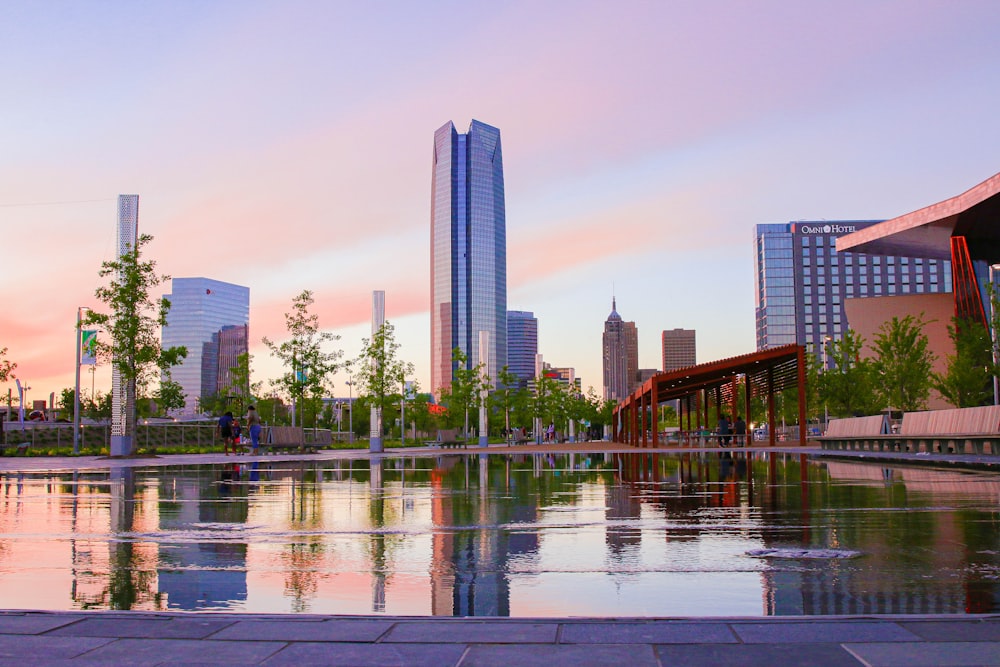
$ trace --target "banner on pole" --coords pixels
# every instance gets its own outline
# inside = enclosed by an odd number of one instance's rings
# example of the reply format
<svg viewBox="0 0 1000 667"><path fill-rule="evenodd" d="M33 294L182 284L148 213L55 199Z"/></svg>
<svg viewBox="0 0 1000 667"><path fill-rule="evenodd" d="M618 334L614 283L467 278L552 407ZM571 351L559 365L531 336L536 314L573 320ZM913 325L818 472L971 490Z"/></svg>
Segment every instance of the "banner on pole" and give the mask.
<svg viewBox="0 0 1000 667"><path fill-rule="evenodd" d="M96 365L97 361L96 356L96 345L98 330L82 330L81 335L81 365Z"/></svg>

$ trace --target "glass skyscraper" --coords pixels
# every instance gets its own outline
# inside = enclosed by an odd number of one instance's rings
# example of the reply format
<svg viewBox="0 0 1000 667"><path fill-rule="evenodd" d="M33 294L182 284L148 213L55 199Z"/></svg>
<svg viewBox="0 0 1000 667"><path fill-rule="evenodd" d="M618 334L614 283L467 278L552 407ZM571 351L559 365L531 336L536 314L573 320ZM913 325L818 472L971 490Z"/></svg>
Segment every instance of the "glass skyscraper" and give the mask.
<svg viewBox="0 0 1000 667"><path fill-rule="evenodd" d="M509 371L518 377L518 386L527 387L529 382L534 379L536 357L538 349L538 323L532 312L522 311L507 311L507 365Z"/></svg>
<svg viewBox="0 0 1000 667"><path fill-rule="evenodd" d="M192 417L199 413L198 402L202 397L218 393L228 384L229 370L235 363L236 357L248 351L249 288L206 278L173 278L172 293L165 295L171 304L166 323L162 330L162 343L163 347L184 346L187 350L187 356L180 365L170 369L171 379L182 386L186 404L177 416Z"/></svg>
<svg viewBox="0 0 1000 667"><path fill-rule="evenodd" d="M434 133L432 183L431 240L431 390L437 395L451 385L453 350L458 347L466 357L470 368L484 362L489 376L495 380L498 372L507 362L506 231L504 185L500 131L474 119L467 134L459 134L450 120ZM489 331L489 359L480 360L478 347L479 331Z"/></svg>
<svg viewBox="0 0 1000 667"><path fill-rule="evenodd" d="M611 312L606 320L602 340L603 374L603 396L605 400L620 401L629 396L638 384L638 358L637 329L634 322L623 320L616 310L616 301L613 297Z"/></svg>
<svg viewBox="0 0 1000 667"><path fill-rule="evenodd" d="M951 263L943 260L871 255L836 251L836 238L876 224L882 221L798 221L793 223L755 225L755 248L756 336L758 350L793 343L801 344L814 354L821 353L825 340L838 340L848 327L844 310L844 299L909 294L951 292Z"/></svg>

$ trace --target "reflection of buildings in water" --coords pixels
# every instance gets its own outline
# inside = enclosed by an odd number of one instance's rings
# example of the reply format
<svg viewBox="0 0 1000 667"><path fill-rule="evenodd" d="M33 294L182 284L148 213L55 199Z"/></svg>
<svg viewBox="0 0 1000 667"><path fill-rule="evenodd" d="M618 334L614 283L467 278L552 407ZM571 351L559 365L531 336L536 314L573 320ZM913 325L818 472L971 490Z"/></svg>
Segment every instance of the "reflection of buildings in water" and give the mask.
<svg viewBox="0 0 1000 667"><path fill-rule="evenodd" d="M1000 480L979 475L926 468L903 468L825 460L822 464L802 463L804 477L807 466L839 483L824 489L824 495L832 495L848 481L852 490L846 493L855 506L868 507L866 525L812 526L821 546L842 546L862 552L861 558L840 562L796 563L794 569L777 564L762 574L766 615L919 614L990 613L1000 608L1000 585L989 575L997 566L978 542L983 539L992 544L997 532L981 530L980 511L956 509L945 510L935 505L972 499L986 506L995 506L1000 498ZM903 550L919 563L909 565L909 573L892 567ZM867 485L877 499L889 497L883 505L853 496ZM801 544L807 546L815 541L809 534L809 521L802 521ZM911 579L913 569L926 571L928 575L917 588ZM769 546L784 546L770 537L775 533L767 530L765 541ZM982 559L983 567L975 566Z"/></svg>
<svg viewBox="0 0 1000 667"><path fill-rule="evenodd" d="M246 569L247 547L246 542L213 538L191 541L177 540L162 552L158 568L159 592L166 595L168 607L188 610L211 607L216 608L230 607L247 600L247 576ZM169 480L173 497L160 497L160 531L181 535L202 530L225 530L229 525L246 523L248 514L247 487L240 482L246 466L227 464L221 471L211 468L212 477L182 476Z"/></svg>
<svg viewBox="0 0 1000 667"><path fill-rule="evenodd" d="M538 551L538 537L535 531L520 533L503 528L503 524L532 523L538 519L537 496L533 487L538 479L524 475L510 476L510 458L494 456L439 457L440 465L431 472L431 507L433 524L431 578L431 614L450 616L510 616L510 590L506 572L509 559ZM452 493L446 482L447 476L466 475L468 493ZM494 497L499 489L511 495L510 502L496 503ZM519 492L518 484L530 485ZM478 494L470 487L474 482L478 488ZM469 474L472 467L476 468L476 475Z"/></svg>

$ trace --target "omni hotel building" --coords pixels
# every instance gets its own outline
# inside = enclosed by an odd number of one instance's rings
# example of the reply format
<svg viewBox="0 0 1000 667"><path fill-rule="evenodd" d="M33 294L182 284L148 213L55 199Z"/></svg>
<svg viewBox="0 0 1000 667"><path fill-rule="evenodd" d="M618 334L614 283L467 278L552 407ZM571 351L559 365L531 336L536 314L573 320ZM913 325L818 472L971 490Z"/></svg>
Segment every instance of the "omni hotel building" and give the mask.
<svg viewBox="0 0 1000 667"><path fill-rule="evenodd" d="M755 245L756 337L758 350L793 343L804 345L807 351L817 355L822 354L825 342L839 339L849 327L845 311L845 300L858 298L945 293L952 291L951 263L947 260L893 256L882 256L836 251L837 238L883 222L878 220L861 221L799 221L781 224L756 224Z"/></svg>

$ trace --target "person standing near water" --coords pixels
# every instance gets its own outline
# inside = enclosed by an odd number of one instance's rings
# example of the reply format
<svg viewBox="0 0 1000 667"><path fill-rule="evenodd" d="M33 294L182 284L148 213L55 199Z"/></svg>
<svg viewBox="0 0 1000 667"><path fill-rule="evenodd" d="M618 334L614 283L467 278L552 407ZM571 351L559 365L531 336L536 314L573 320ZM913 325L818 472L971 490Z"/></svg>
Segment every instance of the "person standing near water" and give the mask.
<svg viewBox="0 0 1000 667"><path fill-rule="evenodd" d="M254 405L249 405L247 415L245 420L247 425L251 442L251 453L257 454L259 450L259 439L262 428L259 416Z"/></svg>

